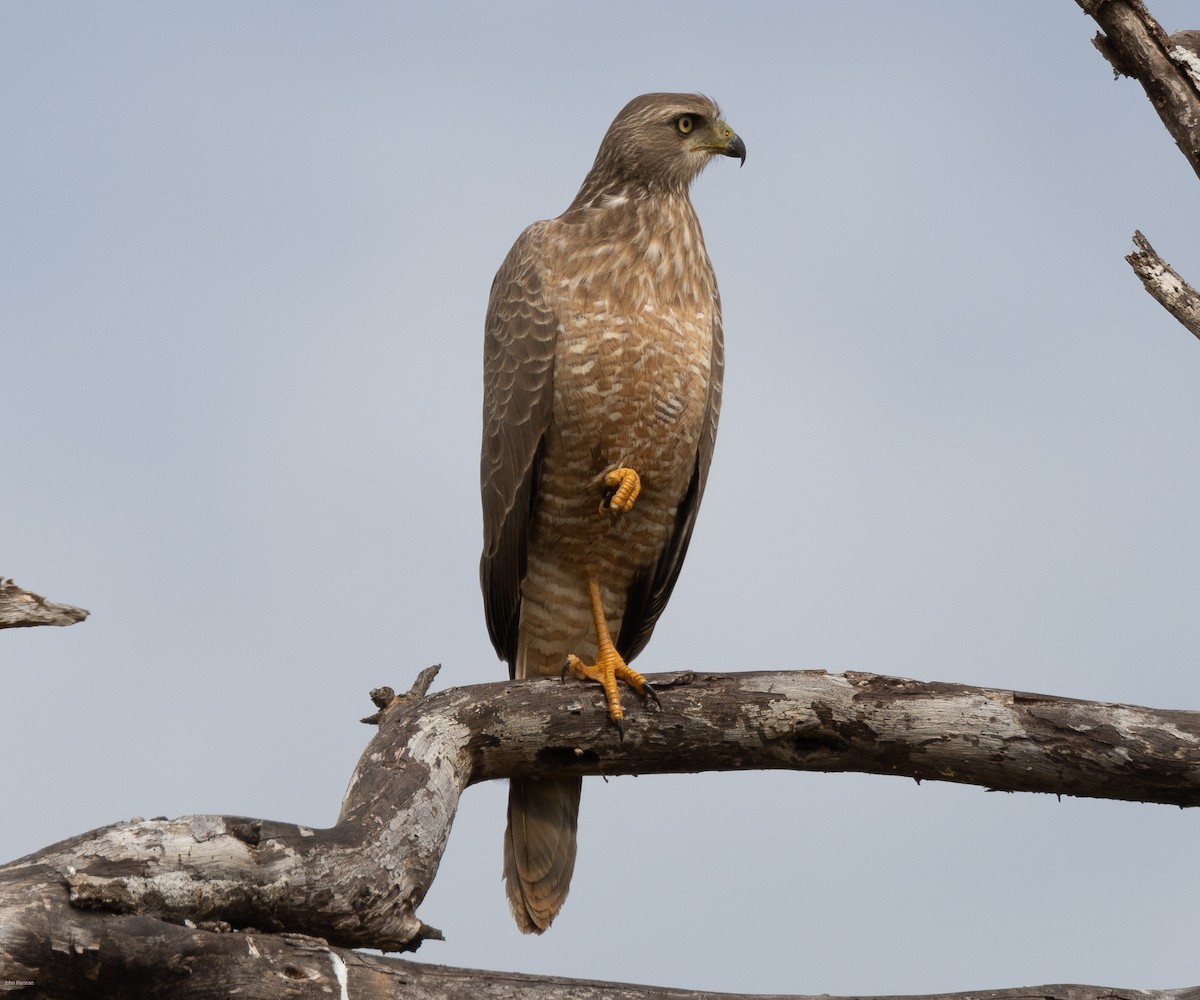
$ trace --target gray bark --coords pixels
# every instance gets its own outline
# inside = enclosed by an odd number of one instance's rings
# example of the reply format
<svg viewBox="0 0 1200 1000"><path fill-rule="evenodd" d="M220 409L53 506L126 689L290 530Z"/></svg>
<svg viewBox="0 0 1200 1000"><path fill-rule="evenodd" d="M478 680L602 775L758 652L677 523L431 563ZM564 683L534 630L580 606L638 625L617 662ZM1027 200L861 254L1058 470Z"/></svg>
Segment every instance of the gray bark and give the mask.
<svg viewBox="0 0 1200 1000"><path fill-rule="evenodd" d="M353 996L482 997L514 987L536 996L700 996L690 993L442 969L362 956L346 949L412 950L440 933L416 915L436 872L461 793L472 783L499 778L573 774L633 774L758 769L856 771L975 784L992 789L1112 798L1188 806L1200 804L1200 713L1169 711L852 673L839 675L816 671L655 675L663 706L631 704L623 740L607 720L598 688L548 680L488 684L425 695L432 669L402 698L385 689L375 692L377 732L355 768L337 824L329 830L227 815L128 821L83 834L0 868L0 968L8 981L32 983L21 996L144 996L160 990L182 997L226 995L234 983L259 996L302 996L323 986L340 995L342 976L354 984ZM1050 987L985 995L1087 997L1120 993L1088 987Z"/></svg>

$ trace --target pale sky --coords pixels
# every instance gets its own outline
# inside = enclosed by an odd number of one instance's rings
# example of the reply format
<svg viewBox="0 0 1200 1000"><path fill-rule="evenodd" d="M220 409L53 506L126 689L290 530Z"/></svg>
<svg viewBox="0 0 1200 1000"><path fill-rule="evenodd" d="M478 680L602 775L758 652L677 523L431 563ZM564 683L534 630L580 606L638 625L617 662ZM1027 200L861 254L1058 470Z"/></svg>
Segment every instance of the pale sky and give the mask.
<svg viewBox="0 0 1200 1000"><path fill-rule="evenodd" d="M1182 274L1200 281L1200 186L1135 82L1118 80L1089 42L1096 28L1073 1L750 4L54 3L13 0L0 6L0 393L5 419L0 575L93 613L81 626L1 633L0 860L129 816L229 813L328 826L366 739L371 687L406 687L424 665L442 663L441 688L504 678L487 638L477 584L482 323L491 276L523 226L566 208L613 114L645 90L699 90L715 97L749 149L747 163L714 162L693 190L724 300L728 363L722 426L704 507L676 593L638 669L846 669L1163 707L1200 710L1200 345L1145 293L1123 259L1137 227ZM859 775L766 773L585 781L575 884L562 914L545 937L523 938L508 915L500 877L505 786L476 786L464 796L440 874L418 915L448 934L415 957L443 964L722 990L840 994L948 991L1062 982L1169 988L1200 982L1200 813L1162 806L987 793L980 788ZM1198 26L1194 0L1149 0L1167 30Z"/></svg>

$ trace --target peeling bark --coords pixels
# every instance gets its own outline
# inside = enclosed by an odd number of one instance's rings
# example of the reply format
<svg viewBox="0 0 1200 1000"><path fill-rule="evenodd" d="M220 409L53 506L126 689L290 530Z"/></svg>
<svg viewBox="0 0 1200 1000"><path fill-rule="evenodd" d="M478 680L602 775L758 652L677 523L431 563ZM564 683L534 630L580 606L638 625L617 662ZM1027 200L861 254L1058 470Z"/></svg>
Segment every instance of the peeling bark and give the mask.
<svg viewBox="0 0 1200 1000"><path fill-rule="evenodd" d="M205 996L208 969L224 996L230 983L254 984L259 996L299 996L342 975L362 978L366 995L487 996L502 976L374 960L343 950L359 946L404 952L441 935L415 913L437 871L460 795L470 784L491 779L572 774L605 775L763 769L867 772L974 784L1005 791L1035 791L1193 806L1200 803L1200 713L1168 711L854 673L798 671L699 675L687 672L654 676L663 706L631 705L623 740L607 722L599 689L545 679L454 688L424 697L432 671L400 698L386 688L375 692L378 729L355 768L336 826L326 829L230 816L136 819L80 835L0 868L0 966L9 980L34 982L30 996L94 995L84 986L111 981L110 995L139 995L177 981L173 996ZM520 977L521 991L543 995L701 996L689 993ZM1100 995L1091 987L1048 987L1035 995L1070 998ZM987 996L1030 996L1029 990Z"/></svg>

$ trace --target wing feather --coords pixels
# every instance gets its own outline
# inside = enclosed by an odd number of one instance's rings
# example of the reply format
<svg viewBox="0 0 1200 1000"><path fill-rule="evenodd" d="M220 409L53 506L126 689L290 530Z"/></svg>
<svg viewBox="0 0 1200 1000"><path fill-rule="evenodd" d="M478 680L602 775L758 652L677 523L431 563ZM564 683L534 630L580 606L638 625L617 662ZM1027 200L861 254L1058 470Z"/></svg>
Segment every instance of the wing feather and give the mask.
<svg viewBox="0 0 1200 1000"><path fill-rule="evenodd" d="M537 498L538 467L544 438L552 416L555 345L558 327L557 318L545 307L541 285L540 246L545 224L537 222L522 233L503 262L493 282L485 324L483 434L481 460L481 489L484 529L480 577L489 634L498 655L509 662L511 676L515 662L522 580L525 574L528 534Z"/></svg>

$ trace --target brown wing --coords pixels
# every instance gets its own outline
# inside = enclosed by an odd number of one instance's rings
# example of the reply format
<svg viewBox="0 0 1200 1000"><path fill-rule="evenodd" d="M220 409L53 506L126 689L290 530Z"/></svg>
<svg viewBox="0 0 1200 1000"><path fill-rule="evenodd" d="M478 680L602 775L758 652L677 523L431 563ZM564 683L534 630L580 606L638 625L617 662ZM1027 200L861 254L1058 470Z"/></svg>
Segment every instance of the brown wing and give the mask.
<svg viewBox="0 0 1200 1000"><path fill-rule="evenodd" d="M724 363L723 330L719 294L715 294L713 337L709 391L704 425L689 485L678 507L673 531L652 570L636 577L628 590L626 607L616 645L621 655L628 661L636 657L649 640L657 621L668 601L684 561L706 483L714 449L721 404Z"/></svg>
<svg viewBox="0 0 1200 1000"><path fill-rule="evenodd" d="M481 474L484 538L480 578L489 633L497 654L508 661L512 675L517 643L521 583L525 574L528 533L537 496L538 467L543 439L551 421L557 319L544 307L538 262L543 223L534 223L518 238L493 280L485 326L484 393Z"/></svg>

